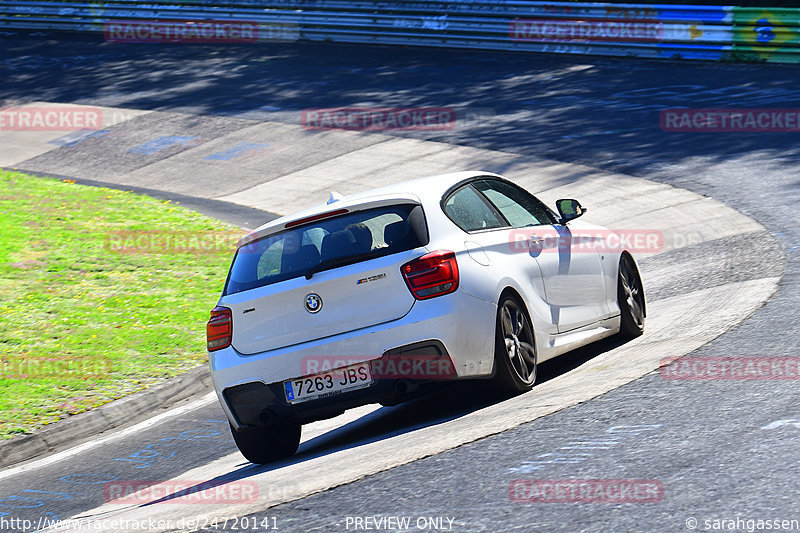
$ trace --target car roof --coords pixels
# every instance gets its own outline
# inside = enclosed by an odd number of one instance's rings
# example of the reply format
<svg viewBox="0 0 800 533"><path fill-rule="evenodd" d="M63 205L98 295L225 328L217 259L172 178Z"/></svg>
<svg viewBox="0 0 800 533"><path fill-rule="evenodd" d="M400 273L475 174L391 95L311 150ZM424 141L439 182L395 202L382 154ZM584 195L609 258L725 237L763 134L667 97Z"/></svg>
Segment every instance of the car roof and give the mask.
<svg viewBox="0 0 800 533"><path fill-rule="evenodd" d="M423 177L399 182L344 196L330 204L324 202L306 209L280 217L257 228L240 240L239 246L284 229L285 225L290 222L330 211L346 208L352 211L379 205L386 205L396 201L409 200L418 202L424 206L433 203L438 204L442 197L450 188L459 183L477 177L502 177L494 173L483 171L463 171L452 173Z"/></svg>
<svg viewBox="0 0 800 533"><path fill-rule="evenodd" d="M500 177L490 172L480 171L462 171L458 172L423 177L390 184L350 195L345 198L354 200L365 199L376 196L395 194L413 193L426 203L432 200L438 203L447 190L458 183L469 179L484 176Z"/></svg>

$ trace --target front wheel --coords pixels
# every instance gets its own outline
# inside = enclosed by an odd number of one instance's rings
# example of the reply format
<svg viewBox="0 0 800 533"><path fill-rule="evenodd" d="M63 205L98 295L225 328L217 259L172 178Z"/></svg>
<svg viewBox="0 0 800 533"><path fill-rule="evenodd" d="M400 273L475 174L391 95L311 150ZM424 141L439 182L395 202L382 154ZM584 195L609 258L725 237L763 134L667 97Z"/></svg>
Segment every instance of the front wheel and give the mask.
<svg viewBox="0 0 800 533"><path fill-rule="evenodd" d="M620 259L617 294L620 311L620 336L625 339L631 339L643 335L646 312L644 291L640 275L633 259L627 255L623 255Z"/></svg>
<svg viewBox="0 0 800 533"><path fill-rule="evenodd" d="M495 371L494 384L505 393L517 394L529 391L533 387L536 377L537 360L535 347L533 330L528 316L519 300L515 297L507 296L502 299L498 307L498 312L496 322Z"/></svg>
<svg viewBox="0 0 800 533"><path fill-rule="evenodd" d="M299 445L301 436L301 426L297 424L280 423L261 428L244 428L238 431L231 425L231 430L235 443L242 454L248 461L258 464L267 464L294 455Z"/></svg>

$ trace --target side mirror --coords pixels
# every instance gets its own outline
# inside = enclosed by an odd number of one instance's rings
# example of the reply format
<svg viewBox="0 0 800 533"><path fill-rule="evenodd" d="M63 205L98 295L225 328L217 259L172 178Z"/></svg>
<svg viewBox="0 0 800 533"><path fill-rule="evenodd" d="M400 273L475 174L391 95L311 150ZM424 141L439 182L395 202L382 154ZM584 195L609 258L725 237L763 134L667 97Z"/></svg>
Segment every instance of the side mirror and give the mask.
<svg viewBox="0 0 800 533"><path fill-rule="evenodd" d="M560 199L556 201L556 206L561 218L561 224L565 224L571 220L575 219L583 215L588 209L584 207L575 199Z"/></svg>

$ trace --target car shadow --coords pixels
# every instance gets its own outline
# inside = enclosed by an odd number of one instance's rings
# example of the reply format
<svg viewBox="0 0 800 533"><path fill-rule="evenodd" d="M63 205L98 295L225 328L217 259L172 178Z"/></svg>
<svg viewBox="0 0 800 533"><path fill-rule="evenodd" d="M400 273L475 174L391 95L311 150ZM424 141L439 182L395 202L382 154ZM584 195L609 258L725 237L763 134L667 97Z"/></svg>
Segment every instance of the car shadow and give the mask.
<svg viewBox="0 0 800 533"><path fill-rule="evenodd" d="M481 409L500 403L513 397L490 389L488 380L477 379L446 384L424 396L395 406L379 408L355 420L302 443L294 456L266 465L257 465L243 461L232 471L145 505L165 502L208 487L222 485L308 461L344 450L355 448L421 429L445 423ZM575 369L597 357L624 344L622 339L609 338L575 350L539 365L537 371L537 384L547 382ZM528 394L536 396L535 386Z"/></svg>

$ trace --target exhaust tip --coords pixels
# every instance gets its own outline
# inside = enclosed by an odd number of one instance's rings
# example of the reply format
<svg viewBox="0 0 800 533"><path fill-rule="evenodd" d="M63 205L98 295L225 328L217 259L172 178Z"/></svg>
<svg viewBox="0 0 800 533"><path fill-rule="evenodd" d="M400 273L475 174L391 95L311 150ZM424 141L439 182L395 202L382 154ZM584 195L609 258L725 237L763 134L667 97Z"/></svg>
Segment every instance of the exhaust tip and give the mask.
<svg viewBox="0 0 800 533"><path fill-rule="evenodd" d="M265 409L259 414L258 418L261 423L266 426L271 424L273 420L273 416L271 412L267 409Z"/></svg>
<svg viewBox="0 0 800 533"><path fill-rule="evenodd" d="M416 383L406 380L398 380L394 386L394 390L399 394L408 394L416 391L419 387Z"/></svg>

